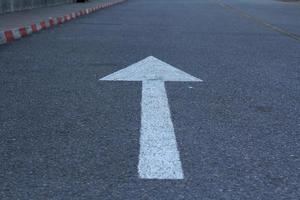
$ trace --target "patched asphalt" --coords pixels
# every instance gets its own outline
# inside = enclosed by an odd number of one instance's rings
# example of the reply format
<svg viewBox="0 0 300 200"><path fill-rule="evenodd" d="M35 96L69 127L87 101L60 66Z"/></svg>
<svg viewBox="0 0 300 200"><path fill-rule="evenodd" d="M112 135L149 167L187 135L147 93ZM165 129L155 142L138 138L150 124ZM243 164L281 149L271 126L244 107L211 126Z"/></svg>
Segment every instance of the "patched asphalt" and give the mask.
<svg viewBox="0 0 300 200"><path fill-rule="evenodd" d="M163 1L129 0L128 2L84 17L58 27L44 31L8 45L0 45L0 199L6 200L19 199L155 199L211 199L216 200L263 199L298 199L300 195L299 185L300 113L300 77L300 43L263 27L221 7L214 1ZM139 150L140 108L142 84L137 82L99 82L100 78L152 55L204 81L200 83L165 83L185 178L184 180L142 180L138 178L137 169ZM277 3L267 3L271 7L278 7Z"/></svg>

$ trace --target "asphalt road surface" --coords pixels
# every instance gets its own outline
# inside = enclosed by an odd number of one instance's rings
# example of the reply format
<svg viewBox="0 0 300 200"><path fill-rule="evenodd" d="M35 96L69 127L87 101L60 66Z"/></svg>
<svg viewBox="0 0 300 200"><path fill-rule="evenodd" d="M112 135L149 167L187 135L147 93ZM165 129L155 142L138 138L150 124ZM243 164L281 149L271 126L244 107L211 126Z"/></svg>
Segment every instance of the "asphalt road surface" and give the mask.
<svg viewBox="0 0 300 200"><path fill-rule="evenodd" d="M61 26L48 30L11 44L0 46L0 200L41 200L75 200L79 199L96 200L116 199L141 200L195 200L298 200L300 196L300 135L300 42L296 39L300 32L300 4L288 4L270 0L258 1L243 1L149 0L130 0L125 3L79 19ZM142 87L144 83L131 81L99 81L104 77L150 56L152 56L204 81L202 82L165 82L169 110L173 125L169 123L170 130L175 134L183 177L172 179L141 178L138 172L140 144ZM276 30L273 26L293 34L295 38ZM243 16L244 11L255 18ZM270 28L260 21L271 23ZM235 8L243 11L236 12Z"/></svg>

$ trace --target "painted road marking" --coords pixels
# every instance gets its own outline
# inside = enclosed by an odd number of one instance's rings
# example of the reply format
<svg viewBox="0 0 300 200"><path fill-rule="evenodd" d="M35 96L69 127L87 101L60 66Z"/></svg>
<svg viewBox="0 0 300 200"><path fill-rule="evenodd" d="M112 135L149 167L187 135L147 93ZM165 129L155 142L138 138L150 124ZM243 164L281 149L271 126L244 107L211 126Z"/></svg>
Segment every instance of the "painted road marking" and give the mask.
<svg viewBox="0 0 300 200"><path fill-rule="evenodd" d="M282 28L278 27L263 20L259 18L249 14L243 10L237 7L233 7L233 6L221 1L217 0L218 5L219 5L224 8L232 11L243 17L248 18L248 19L253 21L270 29L281 34L289 37L294 39L298 41L300 41L300 35L289 31Z"/></svg>
<svg viewBox="0 0 300 200"><path fill-rule="evenodd" d="M140 149L138 169L139 177L143 179L183 179L184 177L179 152L177 147L176 138L173 125L171 118L165 86L165 81L182 81L186 82L191 81L196 82L203 81L151 56L126 68L118 71L101 79L103 81L142 81L143 86L142 91L142 100L141 104L142 108L141 118L140 141Z"/></svg>

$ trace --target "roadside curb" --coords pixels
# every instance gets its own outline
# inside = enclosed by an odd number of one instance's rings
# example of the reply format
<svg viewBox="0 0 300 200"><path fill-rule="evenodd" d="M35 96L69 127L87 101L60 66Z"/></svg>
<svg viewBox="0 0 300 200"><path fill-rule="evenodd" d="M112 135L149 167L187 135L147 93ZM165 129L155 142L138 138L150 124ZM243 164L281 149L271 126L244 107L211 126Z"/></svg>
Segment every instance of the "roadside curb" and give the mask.
<svg viewBox="0 0 300 200"><path fill-rule="evenodd" d="M67 22L76 19L76 18L90 14L102 9L110 7L114 5L119 4L126 1L127 0L111 0L113 1L102 3L100 3L95 6L77 11L63 16L55 17L51 17L47 20L44 20L30 25L22 26L17 28L1 31L0 32L0 45L12 42L18 39L23 38L27 36L45 29L53 27Z"/></svg>

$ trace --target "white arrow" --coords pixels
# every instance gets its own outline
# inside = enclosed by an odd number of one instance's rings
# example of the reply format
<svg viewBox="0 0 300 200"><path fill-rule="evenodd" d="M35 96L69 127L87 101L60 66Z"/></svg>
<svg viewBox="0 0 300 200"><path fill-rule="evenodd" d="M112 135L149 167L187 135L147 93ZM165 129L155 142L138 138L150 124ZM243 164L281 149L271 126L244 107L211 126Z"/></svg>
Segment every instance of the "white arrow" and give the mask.
<svg viewBox="0 0 300 200"><path fill-rule="evenodd" d="M99 80L108 81L142 81L143 86L142 91L142 100L141 105L142 107L140 137L140 149L138 169L139 177L143 179L183 179L184 177L181 163L176 141L173 124L171 119L167 96L164 82L169 81L202 81L154 57L150 56L145 59L105 77Z"/></svg>

